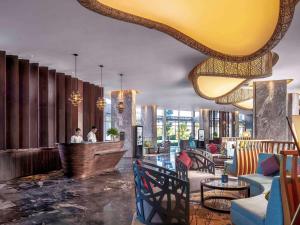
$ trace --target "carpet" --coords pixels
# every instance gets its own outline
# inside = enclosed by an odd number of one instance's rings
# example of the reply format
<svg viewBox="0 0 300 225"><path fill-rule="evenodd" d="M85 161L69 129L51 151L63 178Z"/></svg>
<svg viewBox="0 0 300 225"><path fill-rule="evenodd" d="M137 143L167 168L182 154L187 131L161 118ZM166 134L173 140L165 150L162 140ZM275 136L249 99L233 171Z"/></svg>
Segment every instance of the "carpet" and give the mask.
<svg viewBox="0 0 300 225"><path fill-rule="evenodd" d="M230 214L219 213L205 208L200 205L200 203L192 202L190 205L190 225L232 225L230 217ZM223 202L217 201L211 201L206 203L211 206L220 208L225 207L230 207L228 201L221 201ZM196 193L198 194L191 194L191 200L200 202L200 194ZM209 192L205 192L205 196L215 194L221 194L219 193L215 193L218 191L213 191ZM229 193L222 192L222 195L231 196L233 194Z"/></svg>
<svg viewBox="0 0 300 225"><path fill-rule="evenodd" d="M191 194L190 199L191 200L190 207L190 225L232 225L230 217L230 214L219 213L202 207L199 202L200 202L201 198L200 197L200 193L194 193L196 194ZM205 196L214 195L219 195L231 197L238 197L242 195L244 193L220 191L214 190L212 191L207 191L205 192ZM208 204L208 205L222 209L230 207L230 201L222 200L214 201L216 200L212 200L206 203ZM143 225L136 218L136 216L134 216L132 223L132 225Z"/></svg>

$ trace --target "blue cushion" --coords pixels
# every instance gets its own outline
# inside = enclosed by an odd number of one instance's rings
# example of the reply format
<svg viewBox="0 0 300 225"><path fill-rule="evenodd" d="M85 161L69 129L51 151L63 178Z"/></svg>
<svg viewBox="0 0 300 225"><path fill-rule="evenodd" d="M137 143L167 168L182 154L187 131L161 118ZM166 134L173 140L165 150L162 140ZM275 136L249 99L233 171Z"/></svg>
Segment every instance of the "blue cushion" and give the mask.
<svg viewBox="0 0 300 225"><path fill-rule="evenodd" d="M250 183L250 194L251 196L255 196L260 194L268 192L270 190L273 178L274 177L264 176L261 174L250 174L248 175L239 176L239 179L247 182Z"/></svg>
<svg viewBox="0 0 300 225"><path fill-rule="evenodd" d="M238 225L265 225L265 220L266 216L267 206L268 203L264 197L264 195L260 195L258 196L249 198L234 200L231 203L231 220L233 224Z"/></svg>

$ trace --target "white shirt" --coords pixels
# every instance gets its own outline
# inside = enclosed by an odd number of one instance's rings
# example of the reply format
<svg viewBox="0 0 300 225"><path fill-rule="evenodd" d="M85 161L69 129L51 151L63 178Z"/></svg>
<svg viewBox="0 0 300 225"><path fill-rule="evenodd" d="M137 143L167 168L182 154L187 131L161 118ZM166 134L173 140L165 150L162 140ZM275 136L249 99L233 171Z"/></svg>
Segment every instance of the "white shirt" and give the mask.
<svg viewBox="0 0 300 225"><path fill-rule="evenodd" d="M82 136L73 135L71 138L71 141L69 142L74 143L82 143L83 141L83 140Z"/></svg>
<svg viewBox="0 0 300 225"><path fill-rule="evenodd" d="M97 141L97 140L96 136L94 132L90 131L87 136L87 141L89 142L96 143Z"/></svg>

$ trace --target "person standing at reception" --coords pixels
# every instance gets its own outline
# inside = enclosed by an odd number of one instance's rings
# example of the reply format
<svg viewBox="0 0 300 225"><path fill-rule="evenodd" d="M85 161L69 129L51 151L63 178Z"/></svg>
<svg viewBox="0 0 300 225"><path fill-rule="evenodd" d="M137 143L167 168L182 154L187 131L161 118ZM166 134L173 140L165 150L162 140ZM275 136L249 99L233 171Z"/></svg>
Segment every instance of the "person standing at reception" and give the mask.
<svg viewBox="0 0 300 225"><path fill-rule="evenodd" d="M91 131L88 133L87 137L87 141L92 143L96 143L97 141L96 135L97 129L95 126L93 126Z"/></svg>
<svg viewBox="0 0 300 225"><path fill-rule="evenodd" d="M83 139L81 135L81 130L80 128L76 128L75 133L71 138L71 141L69 142L74 143L82 143L83 141Z"/></svg>

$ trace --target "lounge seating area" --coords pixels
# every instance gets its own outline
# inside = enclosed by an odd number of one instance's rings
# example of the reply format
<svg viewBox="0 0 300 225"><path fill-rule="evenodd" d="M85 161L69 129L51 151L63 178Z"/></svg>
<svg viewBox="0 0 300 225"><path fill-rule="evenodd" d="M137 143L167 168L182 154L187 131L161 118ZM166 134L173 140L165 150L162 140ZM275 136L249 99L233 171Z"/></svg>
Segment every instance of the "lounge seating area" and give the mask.
<svg viewBox="0 0 300 225"><path fill-rule="evenodd" d="M0 225L300 225L300 10L300 0L118 0L0 0Z"/></svg>

